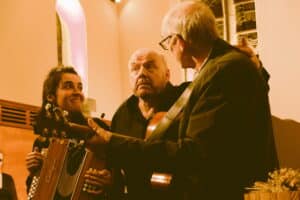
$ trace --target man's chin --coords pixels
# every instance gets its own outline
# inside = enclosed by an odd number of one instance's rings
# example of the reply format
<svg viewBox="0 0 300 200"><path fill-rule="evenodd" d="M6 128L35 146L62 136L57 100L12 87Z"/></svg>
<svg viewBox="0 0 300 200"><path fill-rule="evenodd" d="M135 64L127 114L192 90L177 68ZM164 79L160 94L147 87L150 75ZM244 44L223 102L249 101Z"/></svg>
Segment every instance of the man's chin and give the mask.
<svg viewBox="0 0 300 200"><path fill-rule="evenodd" d="M81 105L70 105L72 106L68 106L65 110L69 112L79 113L83 112L82 111L83 106Z"/></svg>
<svg viewBox="0 0 300 200"><path fill-rule="evenodd" d="M154 93L152 92L139 92L141 93L137 93L136 96L143 99L147 99L153 97L154 95Z"/></svg>

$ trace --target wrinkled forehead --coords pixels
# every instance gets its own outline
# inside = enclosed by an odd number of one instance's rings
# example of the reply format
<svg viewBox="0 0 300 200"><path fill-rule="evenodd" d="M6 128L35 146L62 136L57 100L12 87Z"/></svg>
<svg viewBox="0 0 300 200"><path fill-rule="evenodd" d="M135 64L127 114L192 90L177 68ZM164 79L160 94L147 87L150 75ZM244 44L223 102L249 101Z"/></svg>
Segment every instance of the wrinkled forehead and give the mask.
<svg viewBox="0 0 300 200"><path fill-rule="evenodd" d="M141 50L136 52L130 57L129 61L129 65L136 64L141 64L152 61L158 63L161 58L158 54L152 51L146 50Z"/></svg>

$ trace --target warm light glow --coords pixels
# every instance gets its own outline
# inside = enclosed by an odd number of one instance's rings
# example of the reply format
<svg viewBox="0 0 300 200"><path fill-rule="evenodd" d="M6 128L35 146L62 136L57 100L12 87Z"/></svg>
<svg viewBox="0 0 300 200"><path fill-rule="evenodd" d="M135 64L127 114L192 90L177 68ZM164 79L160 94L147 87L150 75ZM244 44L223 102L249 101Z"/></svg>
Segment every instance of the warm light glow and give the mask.
<svg viewBox="0 0 300 200"><path fill-rule="evenodd" d="M151 178L151 181L157 183L165 184L169 184L171 181L172 177L168 174L166 174L154 173Z"/></svg>
<svg viewBox="0 0 300 200"><path fill-rule="evenodd" d="M122 1L120 0L115 0L116 3L120 3Z"/></svg>
<svg viewBox="0 0 300 200"><path fill-rule="evenodd" d="M84 92L85 96L87 96L88 90L88 70L87 57L86 26L85 15L80 3L79 0L56 0L56 10L59 16L62 25L63 49L63 65L69 65L73 66L81 77L83 82Z"/></svg>
<svg viewBox="0 0 300 200"><path fill-rule="evenodd" d="M57 0L56 3L56 8L59 13L64 12L64 14L68 14L69 16L70 17L78 19L80 19L82 14L82 9L79 1L77 0L71 0L73 1L67 0Z"/></svg>

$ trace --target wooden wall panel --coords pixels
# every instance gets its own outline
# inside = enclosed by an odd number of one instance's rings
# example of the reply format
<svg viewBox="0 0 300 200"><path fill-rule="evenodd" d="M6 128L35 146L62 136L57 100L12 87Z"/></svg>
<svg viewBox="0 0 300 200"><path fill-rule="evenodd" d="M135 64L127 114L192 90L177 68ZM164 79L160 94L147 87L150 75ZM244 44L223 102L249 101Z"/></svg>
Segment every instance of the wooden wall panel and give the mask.
<svg viewBox="0 0 300 200"><path fill-rule="evenodd" d="M25 182L28 174L25 164L25 158L27 153L31 151L33 142L37 136L33 134L33 131L28 129L15 128L13 127L0 126L0 151L2 151L4 155L3 171L13 176L16 186L17 194L19 200L26 200L26 186Z"/></svg>

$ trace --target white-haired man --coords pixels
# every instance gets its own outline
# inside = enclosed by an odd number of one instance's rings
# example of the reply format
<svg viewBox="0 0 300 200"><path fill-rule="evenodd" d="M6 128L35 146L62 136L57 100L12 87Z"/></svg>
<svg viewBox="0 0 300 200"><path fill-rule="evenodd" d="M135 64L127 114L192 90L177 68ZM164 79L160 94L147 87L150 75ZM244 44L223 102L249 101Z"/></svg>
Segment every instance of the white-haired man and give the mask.
<svg viewBox="0 0 300 200"><path fill-rule="evenodd" d="M156 119L155 115L159 117L158 113L165 112L171 107L189 83L184 83L178 86L175 86L170 83L170 72L163 56L156 51L146 48L142 48L136 50L131 56L128 63L129 77L133 93L127 100L125 100L115 113L112 120L111 129L112 131L136 138L145 139L150 119L151 120ZM125 180L126 190L125 198L132 200L147 199L162 199L170 198L172 194L170 190L154 190L151 186L150 181L150 177L154 170L144 165L148 161L144 161L140 158L130 162L131 158L136 158L136 156L128 154L127 156L120 157L117 161L120 165L123 173L124 179L117 172L115 175L115 183L117 183L121 180ZM177 131L178 127L174 126L169 131L171 134L165 137L174 142L177 140ZM133 151L133 155L138 152Z"/></svg>
<svg viewBox="0 0 300 200"><path fill-rule="evenodd" d="M223 199L238 200L243 199L244 189L255 181L265 179L269 171L277 167L278 165L272 130L271 117L267 94L268 90L266 82L249 58L224 41L219 39L215 24L215 19L210 9L204 3L193 1L182 2L171 8L164 18L162 26L162 34L165 38L160 43L163 48L170 51L184 68L194 68L199 73L193 82L194 86L190 101L186 106L181 122L180 134L185 136L182 146L182 161L186 161L180 167L184 177L191 178L187 181L188 199Z"/></svg>

